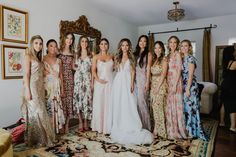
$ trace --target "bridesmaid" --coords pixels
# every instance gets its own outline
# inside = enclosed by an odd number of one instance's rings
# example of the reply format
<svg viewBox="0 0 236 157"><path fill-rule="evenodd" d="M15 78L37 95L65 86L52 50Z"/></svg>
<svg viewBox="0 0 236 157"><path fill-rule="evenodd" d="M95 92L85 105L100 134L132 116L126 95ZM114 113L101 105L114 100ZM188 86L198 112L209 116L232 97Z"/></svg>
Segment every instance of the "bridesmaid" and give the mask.
<svg viewBox="0 0 236 157"><path fill-rule="evenodd" d="M94 83L93 105L92 124L92 129L93 131L97 131L100 133L109 134L111 130L111 110L110 105L111 93L111 89L113 77L113 59L112 55L108 53L109 46L109 42L106 38L102 38L100 41L99 48L100 49L98 54L93 57L92 70L93 76L95 80Z"/></svg>
<svg viewBox="0 0 236 157"><path fill-rule="evenodd" d="M74 55L73 57L74 49L74 42L75 38L73 34L72 33L68 33L62 38L60 48L60 53L58 57L62 62L62 69L63 81L64 97L62 97L62 102L63 110L66 121L64 128L64 132L67 133L68 133L69 129L69 120L75 117L75 109L73 105L73 101L74 83L73 69L74 61Z"/></svg>
<svg viewBox="0 0 236 157"><path fill-rule="evenodd" d="M92 116L92 89L93 85L91 73L91 67L92 63L91 58L91 53L89 50L89 41L87 37L85 36L81 36L79 40L78 46L78 50L76 56L74 70L75 70L74 79L75 86L74 87L73 103L77 111L79 119L79 131L89 131L88 120L91 120Z"/></svg>
<svg viewBox="0 0 236 157"><path fill-rule="evenodd" d="M154 136L159 136L163 138L167 138L167 135L165 121L165 110L166 106L167 88L167 84L166 79L168 64L167 59L165 56L165 49L164 44L160 41L156 41L154 45L154 50L153 63L151 67L151 90L150 88L151 105L153 113L154 119L154 130L153 132Z"/></svg>
<svg viewBox="0 0 236 157"><path fill-rule="evenodd" d="M137 64L136 65L136 80L138 96L138 111L140 115L141 120L144 128L148 130L151 130L150 117L148 100L148 94L150 82L150 69L152 61L152 55L150 51L149 53L148 46L148 37L145 35L141 35L138 40L138 41L135 52L134 53L136 60Z"/></svg>
<svg viewBox="0 0 236 157"><path fill-rule="evenodd" d="M171 36L168 40L168 45L169 53L168 58L169 56L168 67L167 81L168 87L167 103L166 112L166 118L167 122L166 123L168 138L171 139L178 139L187 138L187 134L186 134L184 118L183 107L183 100L182 93L183 95L182 84L182 78L181 74L182 68L182 60L181 55L178 51L179 41L178 37L174 36Z"/></svg>
<svg viewBox="0 0 236 157"><path fill-rule="evenodd" d="M50 120L47 113L45 103L45 92L43 80L43 66L42 59L43 39L38 35L32 37L30 43L30 47L26 53L24 57L24 66L25 70L24 77L24 91L22 107L22 111L23 115L26 120L25 137L26 142L29 147L36 146L52 146L55 139L55 135L51 126Z"/></svg>
<svg viewBox="0 0 236 157"><path fill-rule="evenodd" d="M181 54L182 52L184 56L183 63L183 70L182 74L183 80L184 99L183 97L184 103L184 111L186 123L186 128L190 136L194 138L200 138L206 141L206 137L202 128L200 120L200 104L199 97L197 97L199 90L198 92L198 87L196 77L194 74L197 65L196 64L196 60L194 56L192 56L192 46L190 41L188 40L183 40L181 43Z"/></svg>
<svg viewBox="0 0 236 157"><path fill-rule="evenodd" d="M63 89L61 68L62 68L61 60L57 58L56 59L57 49L58 48L57 43L54 39L50 39L46 44L47 48L47 55L43 58L45 74L44 82L45 80L46 98L46 105L48 113L51 119L51 120L54 130L55 133L59 133L60 129L62 129L65 123L65 120L62 108L61 96L63 95Z"/></svg>

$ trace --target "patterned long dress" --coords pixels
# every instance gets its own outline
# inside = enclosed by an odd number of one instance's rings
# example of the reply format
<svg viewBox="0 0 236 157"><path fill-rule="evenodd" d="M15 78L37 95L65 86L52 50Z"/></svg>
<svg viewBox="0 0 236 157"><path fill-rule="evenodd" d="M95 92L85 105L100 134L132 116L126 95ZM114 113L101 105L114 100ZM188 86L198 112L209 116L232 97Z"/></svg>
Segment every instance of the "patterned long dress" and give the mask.
<svg viewBox="0 0 236 157"><path fill-rule="evenodd" d="M146 60L144 59L143 67L141 68L138 64L136 67L136 81L138 96L138 111L140 115L141 120L143 125L143 129L144 128L148 130L151 130L150 117L149 106L148 101L148 97L147 93L145 93L146 74ZM139 63L139 58L138 61Z"/></svg>
<svg viewBox="0 0 236 157"><path fill-rule="evenodd" d="M168 137L169 139L173 139L186 138L187 136L185 127L183 101L183 96L182 77L180 76L179 80L176 80L179 71L181 75L182 66L182 62L180 54L177 52L173 53L175 54L170 54L170 56L168 64L168 72L167 76L168 92L167 97L166 118L166 124ZM174 91L175 89L174 85L176 85L176 91ZM177 85L175 83L177 82Z"/></svg>
<svg viewBox="0 0 236 157"><path fill-rule="evenodd" d="M61 59L62 63L62 69L63 79L64 95L66 96L62 97L62 103L64 115L66 119L70 119L75 117L76 116L76 112L74 107L73 104L73 99L74 85L74 81L73 68L72 68L74 57L71 55L66 55L60 54L59 57Z"/></svg>
<svg viewBox="0 0 236 157"><path fill-rule="evenodd" d="M92 116L92 99L91 80L91 58L88 57L84 59L78 58L75 62L78 66L75 73L74 78L74 84L75 82L74 90L73 103L77 111L77 113L82 112L82 118L85 119L91 120Z"/></svg>
<svg viewBox="0 0 236 157"><path fill-rule="evenodd" d="M157 91L157 87L158 83L160 80L163 69L162 67L162 63L160 64L154 64L151 68L151 85L150 96L151 100L150 104L152 108L154 120L154 132L156 132L158 137L159 136L160 136L164 138L167 138L166 126L165 121L165 110L166 106L167 90L167 83L165 78L160 88L158 93Z"/></svg>
<svg viewBox="0 0 236 157"><path fill-rule="evenodd" d="M61 82L59 75L60 65L60 59L57 59L55 64L51 65L44 61L44 66L48 73L44 79L45 83L46 97L46 105L48 113L48 114L51 118L54 130L57 133L59 133L59 130L62 129L63 125L65 124L65 120L62 107L61 94L60 90Z"/></svg>
<svg viewBox="0 0 236 157"><path fill-rule="evenodd" d="M28 101L25 98L25 90L24 88L23 95L23 102L21 108L23 116L26 120L25 140L27 144L29 147L34 146L51 146L55 140L55 135L52 128L49 117L47 113L45 102L45 95L43 72L44 68L42 63L32 59L31 64L31 68L30 87L32 96L32 100Z"/></svg>
<svg viewBox="0 0 236 157"><path fill-rule="evenodd" d="M183 68L182 75L183 79L184 101L184 109L186 125L186 128L188 132L191 137L202 138L200 139L206 140L206 137L204 133L203 129L201 125L200 116L200 101L198 95L198 87L197 83L196 76L194 75L190 89L190 96L188 97L186 97L185 92L187 91L185 91L189 77L189 63L191 63L195 65L196 68L196 59L191 55L187 55L189 56L184 57L183 64Z"/></svg>

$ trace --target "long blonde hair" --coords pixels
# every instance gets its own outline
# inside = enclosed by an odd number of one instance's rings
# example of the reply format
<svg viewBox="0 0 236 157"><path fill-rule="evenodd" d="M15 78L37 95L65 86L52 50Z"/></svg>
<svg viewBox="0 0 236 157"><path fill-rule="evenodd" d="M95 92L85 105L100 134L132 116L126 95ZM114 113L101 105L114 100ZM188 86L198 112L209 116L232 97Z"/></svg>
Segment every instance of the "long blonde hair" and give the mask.
<svg viewBox="0 0 236 157"><path fill-rule="evenodd" d="M42 41L43 44L43 40L41 36L40 35L36 35L32 37L30 41L30 46L27 50L25 54L31 56L29 57L34 57L32 58L40 61L42 61L43 55L43 47L41 51L37 52L34 50L34 48L33 44L34 40L39 39Z"/></svg>
<svg viewBox="0 0 236 157"><path fill-rule="evenodd" d="M185 42L186 43L188 44L190 48L189 47L189 52L188 52L191 56L193 53L193 48L190 40L184 39L185 40L181 41L180 45Z"/></svg>
<svg viewBox="0 0 236 157"><path fill-rule="evenodd" d="M135 70L136 65L134 56L132 52L132 46L131 42L128 38L124 38L122 39L121 39L118 45L118 52L115 57L115 61L117 65L120 64L121 64L123 53L121 47L123 43L123 42L127 42L129 47L128 53L128 57L130 61L130 64L133 70Z"/></svg>

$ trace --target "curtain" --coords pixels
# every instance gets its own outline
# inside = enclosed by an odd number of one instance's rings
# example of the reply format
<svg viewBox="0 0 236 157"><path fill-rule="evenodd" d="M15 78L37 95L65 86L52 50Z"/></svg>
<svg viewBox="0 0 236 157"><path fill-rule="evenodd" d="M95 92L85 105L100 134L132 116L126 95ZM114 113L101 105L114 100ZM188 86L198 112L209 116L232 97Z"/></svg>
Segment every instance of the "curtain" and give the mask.
<svg viewBox="0 0 236 157"><path fill-rule="evenodd" d="M203 81L210 82L212 82L212 74L210 62L210 58L211 42L211 31L210 29L206 29L204 30L203 39L203 51L202 49L203 56L202 54L203 58L203 64L202 68L203 76Z"/></svg>
<svg viewBox="0 0 236 157"><path fill-rule="evenodd" d="M153 53L154 47L154 34L152 32L149 36L149 52Z"/></svg>

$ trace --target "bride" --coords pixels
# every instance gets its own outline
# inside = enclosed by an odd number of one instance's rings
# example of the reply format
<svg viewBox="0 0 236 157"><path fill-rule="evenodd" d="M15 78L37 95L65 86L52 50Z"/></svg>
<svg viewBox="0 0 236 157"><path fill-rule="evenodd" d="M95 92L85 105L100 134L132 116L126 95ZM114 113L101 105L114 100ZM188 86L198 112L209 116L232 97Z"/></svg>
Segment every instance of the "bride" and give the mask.
<svg viewBox="0 0 236 157"><path fill-rule="evenodd" d="M118 54L115 60L117 67L118 71L115 77L113 82L112 93L112 124L111 137L113 141L118 143L125 144L150 144L153 140L153 136L148 130L142 129L142 124L138 113L137 106L137 97L134 88L134 83L135 67L134 58L131 52L131 43L129 39L124 38L120 42L118 48Z"/></svg>

